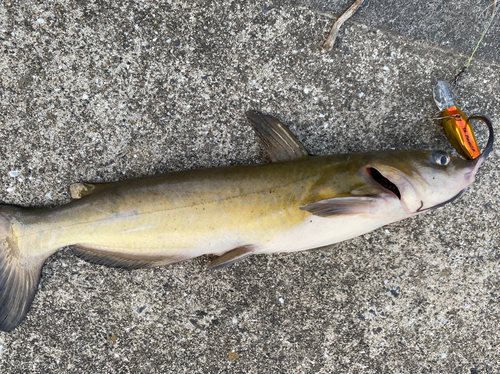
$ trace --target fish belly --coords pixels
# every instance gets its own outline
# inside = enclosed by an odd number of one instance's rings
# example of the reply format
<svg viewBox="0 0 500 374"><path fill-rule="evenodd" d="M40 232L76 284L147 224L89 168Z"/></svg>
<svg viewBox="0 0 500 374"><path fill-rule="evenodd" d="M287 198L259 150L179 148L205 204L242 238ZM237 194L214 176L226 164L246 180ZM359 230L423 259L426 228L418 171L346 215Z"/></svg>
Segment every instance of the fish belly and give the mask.
<svg viewBox="0 0 500 374"><path fill-rule="evenodd" d="M367 215L363 214L346 215L335 217L320 217L312 215L308 217L300 224L290 228L262 243L256 253L264 253L287 252L299 251L322 247L330 245L362 235L388 224L407 218L403 215L395 212L394 214Z"/></svg>

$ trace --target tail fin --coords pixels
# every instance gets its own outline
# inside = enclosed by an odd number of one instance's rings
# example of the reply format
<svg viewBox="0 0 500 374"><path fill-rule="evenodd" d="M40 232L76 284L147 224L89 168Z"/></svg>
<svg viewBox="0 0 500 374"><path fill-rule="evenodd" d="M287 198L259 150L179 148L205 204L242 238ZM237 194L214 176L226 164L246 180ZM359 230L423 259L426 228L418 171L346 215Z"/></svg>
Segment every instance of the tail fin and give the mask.
<svg viewBox="0 0 500 374"><path fill-rule="evenodd" d="M10 331L20 324L25 317L31 305L38 287L42 266L46 258L34 257L24 254L19 250L17 236L15 235L16 227L20 227L20 223L16 219L22 212L23 208L19 208L10 206L0 206L0 331Z"/></svg>

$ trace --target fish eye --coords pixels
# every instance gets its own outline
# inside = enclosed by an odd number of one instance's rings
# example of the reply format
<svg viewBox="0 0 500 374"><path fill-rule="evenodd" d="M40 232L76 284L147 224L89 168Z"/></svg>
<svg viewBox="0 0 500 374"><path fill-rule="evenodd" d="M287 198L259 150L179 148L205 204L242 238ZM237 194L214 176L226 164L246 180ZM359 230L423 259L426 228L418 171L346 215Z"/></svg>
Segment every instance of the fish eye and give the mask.
<svg viewBox="0 0 500 374"><path fill-rule="evenodd" d="M450 161L450 156L447 152L441 151L433 151L431 157L432 164L433 163L442 166L447 166Z"/></svg>

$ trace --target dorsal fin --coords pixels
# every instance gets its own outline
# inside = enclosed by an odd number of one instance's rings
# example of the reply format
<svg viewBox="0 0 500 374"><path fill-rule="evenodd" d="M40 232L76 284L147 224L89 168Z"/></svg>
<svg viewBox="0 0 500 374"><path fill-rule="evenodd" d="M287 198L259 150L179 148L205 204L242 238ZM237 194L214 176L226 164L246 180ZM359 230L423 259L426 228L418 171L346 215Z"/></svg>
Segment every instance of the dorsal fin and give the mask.
<svg viewBox="0 0 500 374"><path fill-rule="evenodd" d="M280 121L274 117L254 111L247 112L247 117L252 123L253 128L259 138L264 149L273 162L297 159L307 157L308 153L304 146L300 143L289 129Z"/></svg>

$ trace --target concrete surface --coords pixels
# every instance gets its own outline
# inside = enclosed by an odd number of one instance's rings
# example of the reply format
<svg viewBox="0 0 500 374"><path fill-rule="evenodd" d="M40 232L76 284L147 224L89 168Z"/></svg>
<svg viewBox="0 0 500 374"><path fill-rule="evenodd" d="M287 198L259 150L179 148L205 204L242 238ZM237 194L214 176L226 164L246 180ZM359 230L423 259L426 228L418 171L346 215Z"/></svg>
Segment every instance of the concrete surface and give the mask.
<svg viewBox="0 0 500 374"><path fill-rule="evenodd" d="M342 28L339 42L330 54L318 49L333 20L318 10L317 3L234 1L58 1L44 2L3 2L0 6L0 82L0 199L5 203L32 206L50 206L69 202L68 184L79 181L111 181L174 170L263 162L263 154L243 115L251 108L274 114L287 123L313 154L321 154L390 149L451 149L437 121L433 121L432 86L438 78L451 79L464 64L481 32L481 26L461 35L445 34L451 44L427 37L434 11L419 13L419 1L406 2L405 19L419 18L407 31L371 22L365 14L376 10L381 19L396 9L379 7L372 0ZM0 372L5 373L230 373L494 373L500 371L499 320L499 151L495 148L471 189L458 201L443 208L328 248L288 255L256 256L218 273L207 270L207 257L168 267L128 272L87 264L63 249L47 261L38 293L25 322L11 333L0 333ZM469 75L457 90L465 113L480 111L491 116L498 134L500 87L498 50L491 50L499 29L498 18ZM475 9L489 5L485 2L456 0L457 8ZM486 132L478 126L477 134L484 145Z"/></svg>
<svg viewBox="0 0 500 374"><path fill-rule="evenodd" d="M457 1L429 0L425 1L413 0L365 0L353 19L385 30L408 35L413 39L424 40L436 46L447 48L451 47L466 54L470 55L492 15L493 0ZM335 15L341 14L354 2L350 0L282 0L283 2L303 5L317 12L324 12ZM497 35L500 31L500 24L497 19L491 26L490 30L483 41L483 47L478 50L476 55L485 58L500 60L500 39Z"/></svg>

